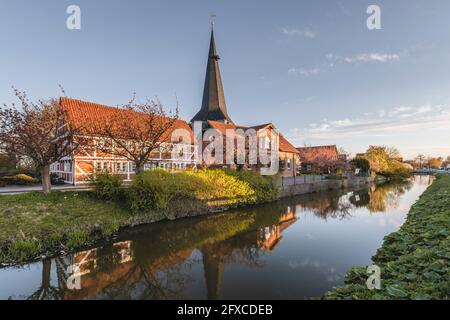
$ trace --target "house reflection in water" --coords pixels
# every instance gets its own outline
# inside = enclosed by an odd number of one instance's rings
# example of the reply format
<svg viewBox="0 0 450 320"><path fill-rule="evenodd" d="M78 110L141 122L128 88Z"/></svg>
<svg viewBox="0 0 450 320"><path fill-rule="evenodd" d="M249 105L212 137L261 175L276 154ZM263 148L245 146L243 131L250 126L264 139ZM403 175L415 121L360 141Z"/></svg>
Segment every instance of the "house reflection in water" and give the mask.
<svg viewBox="0 0 450 320"><path fill-rule="evenodd" d="M270 251L274 250L277 245L281 242L282 238L281 232L286 229L297 221L295 207L288 206L286 214L280 216L279 223L270 226L259 228L257 236L257 244L260 249L264 251Z"/></svg>
<svg viewBox="0 0 450 320"><path fill-rule="evenodd" d="M236 214L236 219L244 223L242 228L234 229L236 222L230 223L230 227L225 227L225 220L233 219L233 213L208 219L207 223L203 220L181 225L188 234L171 233L163 228L146 242L139 238L143 235L132 235L129 239L101 247L76 253L75 255L45 261L43 272L43 286L29 299L136 299L181 299L186 286L192 281L190 272L193 265L202 265L205 279L205 299L219 299L225 265L230 264L240 264L252 267L260 267L259 259L260 255L273 250L282 239L282 232L297 220L295 211L296 205L286 207L274 206L270 218L247 213L244 220L242 214ZM56 275L58 279L58 287L50 287L51 267L52 262L56 267ZM79 276L80 290L68 290L67 285L75 276ZM78 265L77 274L67 274L68 267ZM164 239L164 247L153 245L157 239ZM226 236L214 233L221 229ZM195 232L194 236L188 232Z"/></svg>

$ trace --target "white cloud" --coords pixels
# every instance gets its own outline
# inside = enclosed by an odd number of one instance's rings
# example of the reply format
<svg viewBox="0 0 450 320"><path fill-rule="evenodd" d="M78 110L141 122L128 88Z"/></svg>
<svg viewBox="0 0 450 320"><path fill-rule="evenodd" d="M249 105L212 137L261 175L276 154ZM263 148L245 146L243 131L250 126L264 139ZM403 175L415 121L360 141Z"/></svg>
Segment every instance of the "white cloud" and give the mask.
<svg viewBox="0 0 450 320"><path fill-rule="evenodd" d="M349 64L362 63L384 63L396 61L400 60L400 59L403 54L393 53L394 54L386 53L364 53L353 56L347 57L343 57L330 53L325 56L326 57L326 61L313 68L292 68L288 70L288 73L293 74L302 75L307 77L332 69L337 65L345 63ZM287 34L293 34L295 30L286 29L284 32Z"/></svg>
<svg viewBox="0 0 450 320"><path fill-rule="evenodd" d="M395 108L391 111L388 113L391 117L396 115L411 111L412 109L412 107L406 106L400 106Z"/></svg>
<svg viewBox="0 0 450 320"><path fill-rule="evenodd" d="M302 29L300 29L293 27L286 26L280 29L281 33L287 36L298 36L307 38L311 39L315 39L317 36L317 34L309 29L308 28Z"/></svg>
<svg viewBox="0 0 450 320"><path fill-rule="evenodd" d="M316 75L321 72L321 71L320 67L315 67L310 69L302 68L292 68L288 70L288 73L291 74L298 75L302 75L306 77L310 77L311 76Z"/></svg>
<svg viewBox="0 0 450 320"><path fill-rule="evenodd" d="M367 62L379 62L384 63L392 61L396 61L400 59L400 54L378 53L363 53L358 55L350 57L346 57L345 56L344 61L348 63Z"/></svg>
<svg viewBox="0 0 450 320"><path fill-rule="evenodd" d="M333 140L339 138L347 138L356 136L360 137L365 136L392 136L404 132L416 132L421 129L442 127L443 128L450 128L450 107L447 105L423 105L418 107L406 106L402 106L393 108L387 111L385 109L378 111L378 118L367 114L359 118L331 120L325 119L318 123L311 124L303 129L294 129L293 139L316 139Z"/></svg>
<svg viewBox="0 0 450 320"><path fill-rule="evenodd" d="M353 63L361 63L376 62L383 63L392 62L400 60L402 56L406 54L406 51L402 53L376 53L378 52L370 53L362 53L352 56L344 57L330 53L326 55L326 59L330 62L328 63L332 65L337 62L343 62L352 64Z"/></svg>

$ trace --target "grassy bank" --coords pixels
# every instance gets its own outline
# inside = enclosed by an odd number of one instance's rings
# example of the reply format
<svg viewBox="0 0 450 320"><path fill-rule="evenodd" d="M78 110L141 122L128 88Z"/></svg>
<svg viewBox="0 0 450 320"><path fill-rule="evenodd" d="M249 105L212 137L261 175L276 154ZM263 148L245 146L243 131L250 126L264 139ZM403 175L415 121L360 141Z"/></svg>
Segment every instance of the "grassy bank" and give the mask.
<svg viewBox="0 0 450 320"><path fill-rule="evenodd" d="M450 175L439 175L433 184L424 193L411 209L405 223L399 231L386 236L382 246L373 258L373 262L381 268L382 290L367 290L366 281L368 277L366 273L367 267L354 267L346 274L346 284L327 293L323 298L332 300L349 299L450 299L450 284L449 280L450 269Z"/></svg>
<svg viewBox="0 0 450 320"><path fill-rule="evenodd" d="M120 181L110 176L103 176L92 192L54 192L49 195L34 193L0 196L0 264L26 262L42 256L50 256L63 252L69 252L109 238L118 232L120 228L128 227L165 220L198 215L225 210L239 206L275 200L278 195L278 189L270 178L244 172L240 173L223 170L204 170L196 172L172 173L160 171L147 172L136 177L129 188L123 188Z"/></svg>

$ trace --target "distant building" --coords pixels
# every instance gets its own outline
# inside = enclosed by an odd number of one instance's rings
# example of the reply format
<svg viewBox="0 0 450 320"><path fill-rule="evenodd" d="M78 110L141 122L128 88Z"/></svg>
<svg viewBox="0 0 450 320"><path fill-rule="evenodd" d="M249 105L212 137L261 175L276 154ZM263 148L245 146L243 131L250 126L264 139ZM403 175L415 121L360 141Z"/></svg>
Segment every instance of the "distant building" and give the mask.
<svg viewBox="0 0 450 320"><path fill-rule="evenodd" d="M325 173L329 173L334 166L343 159L340 156L336 145L327 145L329 146L324 146L304 147L296 148L299 153L299 156L301 164L301 171L306 172L315 171L319 171Z"/></svg>

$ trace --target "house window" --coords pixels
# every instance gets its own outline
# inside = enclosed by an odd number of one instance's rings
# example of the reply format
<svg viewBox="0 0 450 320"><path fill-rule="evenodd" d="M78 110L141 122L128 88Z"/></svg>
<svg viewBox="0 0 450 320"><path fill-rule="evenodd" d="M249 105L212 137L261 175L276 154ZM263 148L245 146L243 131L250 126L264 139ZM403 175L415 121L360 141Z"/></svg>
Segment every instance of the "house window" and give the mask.
<svg viewBox="0 0 450 320"><path fill-rule="evenodd" d="M116 172L122 173L126 173L127 171L127 163L125 162L117 162L116 165Z"/></svg>
<svg viewBox="0 0 450 320"><path fill-rule="evenodd" d="M125 162L117 162L115 165L116 172L121 173L126 173L127 171L127 163Z"/></svg>
<svg viewBox="0 0 450 320"><path fill-rule="evenodd" d="M70 163L69 161L65 161L64 164L64 170L65 172L69 172L71 171L70 168Z"/></svg>
<svg viewBox="0 0 450 320"><path fill-rule="evenodd" d="M287 162L287 169L290 170L291 170L291 159L288 159Z"/></svg>

